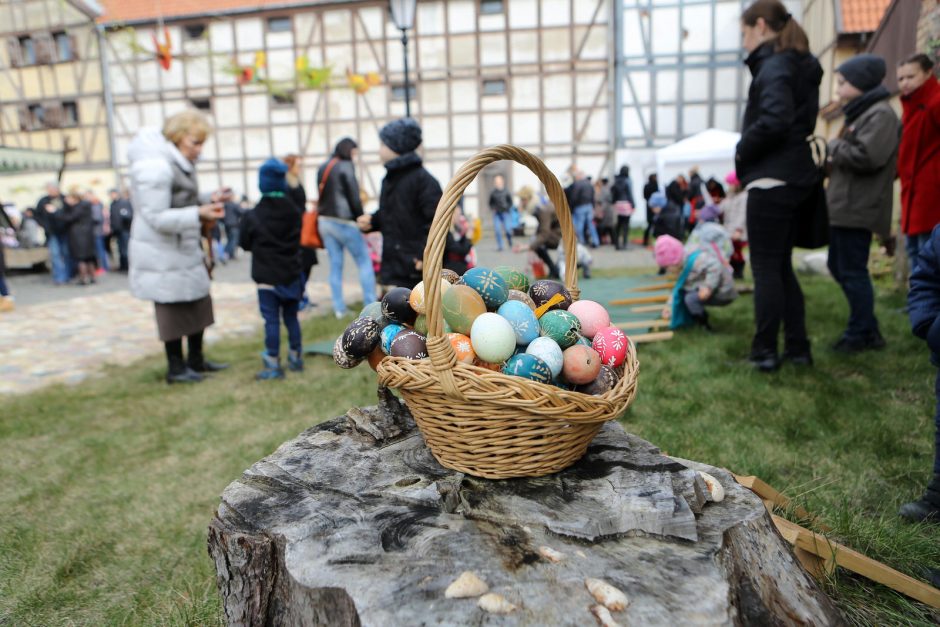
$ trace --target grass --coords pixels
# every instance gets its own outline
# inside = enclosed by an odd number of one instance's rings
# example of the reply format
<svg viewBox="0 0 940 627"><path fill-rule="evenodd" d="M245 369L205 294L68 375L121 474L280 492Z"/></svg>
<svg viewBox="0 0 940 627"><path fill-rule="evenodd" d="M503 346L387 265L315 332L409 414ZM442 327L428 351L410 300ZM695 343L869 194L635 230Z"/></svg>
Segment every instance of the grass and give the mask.
<svg viewBox="0 0 940 627"><path fill-rule="evenodd" d="M221 622L213 568L206 552L205 531L223 488L249 465L315 422L343 413L349 406L374 403L374 374L366 366L342 372L326 358L309 358L306 372L282 382L256 383L251 378L259 366L260 338L227 340L212 347L211 357L232 362L234 368L199 386L168 388L162 384L163 362L158 355L126 368L109 368L105 376L74 388L54 387L6 400L0 424L0 624L33 625L213 625ZM712 314L718 333L684 332L671 342L641 346L640 396L623 420L629 429L673 454L761 477L831 525L833 538L918 578L925 567L940 568L940 528L903 524L896 518L897 505L918 495L928 479L932 456L933 376L925 345L910 335L905 316L898 312L904 297L879 285L878 314L890 346L881 352L843 358L825 350L843 326L847 308L841 293L827 279L806 277L809 326L816 348L816 368L802 370L789 366L770 376L755 373L743 363L753 322L750 296ZM840 571L823 584L853 624L934 624L940 617L926 607L868 581ZM305 323L306 341L338 335L345 322L323 318Z"/></svg>

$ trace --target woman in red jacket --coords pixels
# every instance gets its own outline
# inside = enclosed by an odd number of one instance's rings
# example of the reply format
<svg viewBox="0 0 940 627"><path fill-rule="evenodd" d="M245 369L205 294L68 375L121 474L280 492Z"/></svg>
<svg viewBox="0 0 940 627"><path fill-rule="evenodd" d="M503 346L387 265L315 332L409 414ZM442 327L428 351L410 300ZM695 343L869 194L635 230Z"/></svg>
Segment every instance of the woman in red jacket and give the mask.
<svg viewBox="0 0 940 627"><path fill-rule="evenodd" d="M898 159L898 170L901 183L901 203L902 207L901 230L906 236L907 253L913 269L919 248L929 239L933 227L940 223L940 204L937 200L940 195L940 84L932 73L933 63L925 54L916 54L899 65L898 78L903 110L902 123L903 127Z"/></svg>

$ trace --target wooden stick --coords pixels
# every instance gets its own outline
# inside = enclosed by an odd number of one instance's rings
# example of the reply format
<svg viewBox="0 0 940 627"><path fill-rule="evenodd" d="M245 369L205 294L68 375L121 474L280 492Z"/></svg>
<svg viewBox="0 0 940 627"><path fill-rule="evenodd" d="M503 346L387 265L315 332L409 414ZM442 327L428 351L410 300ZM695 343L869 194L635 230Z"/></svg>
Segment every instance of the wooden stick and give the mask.
<svg viewBox="0 0 940 627"><path fill-rule="evenodd" d="M667 331L663 332L656 332L630 336L630 338L635 344L650 343L664 341L672 339L674 334L672 331Z"/></svg>
<svg viewBox="0 0 940 627"><path fill-rule="evenodd" d="M837 565L884 585L935 608L940 608L940 590L893 569L862 554L778 516L772 515L773 522L784 538L798 549L819 557L825 566Z"/></svg>
<svg viewBox="0 0 940 627"><path fill-rule="evenodd" d="M648 313L661 312L663 308L661 305L642 305L640 306L632 307L630 311L633 313Z"/></svg>
<svg viewBox="0 0 940 627"><path fill-rule="evenodd" d="M639 286L628 290L630 293L639 292L648 292L666 290L672 289L675 285L674 282L667 282L661 283Z"/></svg>
<svg viewBox="0 0 940 627"><path fill-rule="evenodd" d="M750 489L762 499L770 512L773 513L773 505L785 509L791 508L792 503L790 499L756 476L740 476L732 473L735 480L741 485ZM791 509L799 517L811 521L824 531L830 531L830 528L818 522L817 518L800 506L796 506Z"/></svg>
<svg viewBox="0 0 940 627"><path fill-rule="evenodd" d="M613 322L612 325L624 330L635 329L660 328L669 325L669 321L661 318L657 319L634 321Z"/></svg>
<svg viewBox="0 0 940 627"><path fill-rule="evenodd" d="M659 303L666 303L670 295L666 294L660 294L662 295L640 296L613 300L609 301L609 305L629 305L636 304Z"/></svg>

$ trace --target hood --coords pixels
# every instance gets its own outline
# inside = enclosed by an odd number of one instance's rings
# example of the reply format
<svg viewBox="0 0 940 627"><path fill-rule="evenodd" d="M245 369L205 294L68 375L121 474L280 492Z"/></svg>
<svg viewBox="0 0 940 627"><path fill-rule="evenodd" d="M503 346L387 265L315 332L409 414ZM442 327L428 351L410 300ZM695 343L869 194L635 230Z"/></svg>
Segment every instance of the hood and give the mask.
<svg viewBox="0 0 940 627"><path fill-rule="evenodd" d="M175 162L186 172L193 172L194 164L184 157L174 145L165 138L159 129L152 127L147 127L142 129L135 135L128 148L128 156L129 164L133 165L135 162L155 159L164 160L171 160Z"/></svg>

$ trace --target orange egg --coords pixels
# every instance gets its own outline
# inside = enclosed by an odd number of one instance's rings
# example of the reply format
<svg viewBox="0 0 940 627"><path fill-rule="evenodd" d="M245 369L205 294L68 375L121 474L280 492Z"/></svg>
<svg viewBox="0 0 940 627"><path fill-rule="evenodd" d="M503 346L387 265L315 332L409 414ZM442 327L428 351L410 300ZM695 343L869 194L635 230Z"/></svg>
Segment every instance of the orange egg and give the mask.
<svg viewBox="0 0 940 627"><path fill-rule="evenodd" d="M375 371L377 371L377 367L380 361L386 356L382 350L380 345L368 355L368 362L371 368Z"/></svg>
<svg viewBox="0 0 940 627"><path fill-rule="evenodd" d="M476 358L476 355L472 347L471 341L468 336L458 333L447 333L447 337L455 351L458 362L473 364Z"/></svg>

